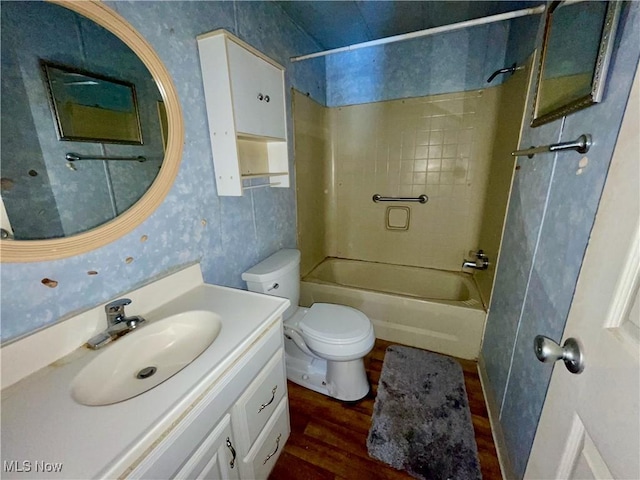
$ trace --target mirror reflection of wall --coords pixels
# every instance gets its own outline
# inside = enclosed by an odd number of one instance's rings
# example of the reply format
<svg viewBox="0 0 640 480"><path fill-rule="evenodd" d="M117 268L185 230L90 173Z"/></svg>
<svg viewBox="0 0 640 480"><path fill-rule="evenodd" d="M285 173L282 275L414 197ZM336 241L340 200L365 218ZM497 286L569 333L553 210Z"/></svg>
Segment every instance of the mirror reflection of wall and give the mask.
<svg viewBox="0 0 640 480"><path fill-rule="evenodd" d="M0 185L2 197L16 240L47 239L73 235L96 227L114 218L137 202L157 176L163 157L163 143L157 104L162 98L152 77L144 65L128 47L110 32L91 21L63 7L42 2L16 2L2 1L1 6L1 99L2 103ZM58 138L40 60L66 65L134 84L137 95L143 145L123 145L111 143L62 141ZM144 156L148 160L143 163L132 161L79 161L70 166L64 157L69 151L87 156Z"/></svg>

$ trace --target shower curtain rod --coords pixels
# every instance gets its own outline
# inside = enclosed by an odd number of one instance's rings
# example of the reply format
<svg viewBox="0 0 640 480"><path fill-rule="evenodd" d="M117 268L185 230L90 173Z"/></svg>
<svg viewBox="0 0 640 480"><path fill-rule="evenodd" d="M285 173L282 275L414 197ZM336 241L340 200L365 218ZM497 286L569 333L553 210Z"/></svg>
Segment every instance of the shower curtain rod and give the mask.
<svg viewBox="0 0 640 480"><path fill-rule="evenodd" d="M291 57L291 61L295 62L328 55L341 52L350 51L363 48L397 42L430 35L447 32L474 26L497 22L530 15L535 15L543 13L546 8L544 3L538 6L474 19L413 32L383 38L359 43L344 47L337 48L295 57Z"/></svg>

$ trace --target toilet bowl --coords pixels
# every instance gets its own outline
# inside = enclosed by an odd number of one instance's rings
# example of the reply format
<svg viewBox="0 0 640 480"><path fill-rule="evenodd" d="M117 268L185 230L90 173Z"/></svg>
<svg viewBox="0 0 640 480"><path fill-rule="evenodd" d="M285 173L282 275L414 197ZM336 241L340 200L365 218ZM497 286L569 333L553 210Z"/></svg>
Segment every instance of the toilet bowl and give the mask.
<svg viewBox="0 0 640 480"><path fill-rule="evenodd" d="M242 274L250 291L288 298L292 303L284 314L285 353L287 377L293 382L320 393L345 401L356 401L366 396L369 390L363 359L373 348L375 337L371 322L365 314L356 309L341 305L317 303L308 308L299 307L299 273L300 251L293 249L285 249L277 252Z"/></svg>

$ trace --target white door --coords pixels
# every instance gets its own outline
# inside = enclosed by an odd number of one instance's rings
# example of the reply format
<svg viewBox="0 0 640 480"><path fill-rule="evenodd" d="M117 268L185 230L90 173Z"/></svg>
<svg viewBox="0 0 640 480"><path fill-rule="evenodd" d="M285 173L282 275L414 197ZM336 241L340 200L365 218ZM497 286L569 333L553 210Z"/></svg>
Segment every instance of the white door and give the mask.
<svg viewBox="0 0 640 480"><path fill-rule="evenodd" d="M640 283L640 211L639 204L640 158L640 79L637 71L636 76L578 282L563 338L573 337L581 341L586 369L580 374L570 374L560 361L555 366L525 475L528 479L640 479L640 340L638 287Z"/></svg>

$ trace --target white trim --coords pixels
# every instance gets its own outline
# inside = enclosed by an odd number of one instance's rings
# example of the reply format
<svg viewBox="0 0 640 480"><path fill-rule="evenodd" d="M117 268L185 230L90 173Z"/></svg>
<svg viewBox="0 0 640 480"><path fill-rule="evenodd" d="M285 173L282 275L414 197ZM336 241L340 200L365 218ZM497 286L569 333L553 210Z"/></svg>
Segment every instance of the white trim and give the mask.
<svg viewBox="0 0 640 480"><path fill-rule="evenodd" d="M583 449L584 444L585 430L584 424L578 415L574 411L574 416L569 434L565 444L565 448L560 461L556 475L556 478L561 479L570 478L575 466L577 458Z"/></svg>
<svg viewBox="0 0 640 480"><path fill-rule="evenodd" d="M342 52L380 45L398 42L461 29L469 27L502 21L525 16L541 14L546 10L546 5L542 4L538 6L474 19L412 32L359 43L347 46L295 57L291 57L291 62L295 62Z"/></svg>
<svg viewBox="0 0 640 480"><path fill-rule="evenodd" d="M640 276L640 228L636 225L636 233L625 263L624 269L621 273L618 283L616 287L610 310L607 315L605 323L605 328L618 328L625 319L626 310L629 306L631 302L631 297L636 291L638 279Z"/></svg>

